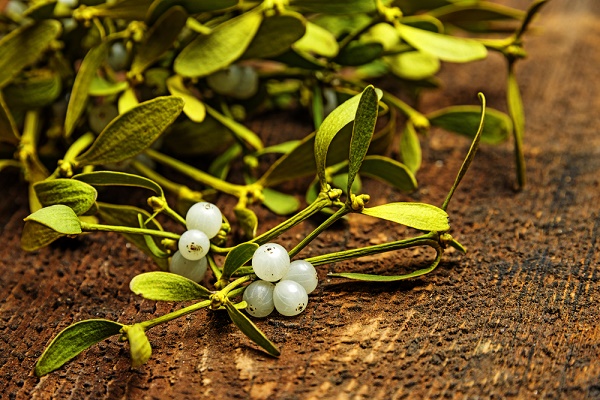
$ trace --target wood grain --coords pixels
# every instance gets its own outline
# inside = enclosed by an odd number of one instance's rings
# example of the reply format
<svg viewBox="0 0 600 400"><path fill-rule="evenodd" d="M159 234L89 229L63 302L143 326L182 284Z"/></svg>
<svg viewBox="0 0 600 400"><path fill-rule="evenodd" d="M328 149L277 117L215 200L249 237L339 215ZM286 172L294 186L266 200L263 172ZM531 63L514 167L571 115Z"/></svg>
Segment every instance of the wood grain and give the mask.
<svg viewBox="0 0 600 400"><path fill-rule="evenodd" d="M326 272L348 270L397 272L404 265L422 262L430 254L408 251L320 267L321 281L305 312L296 318L273 317L257 323L283 350L278 360L259 351L219 313L199 313L148 332L155 353L146 367L130 370L127 345L110 340L92 348L60 370L38 380L31 372L37 357L58 331L71 323L86 318L110 318L125 323L140 321L174 310L180 306L143 300L129 292L128 282L136 273L153 270L150 260L115 234L96 234L30 254L18 248L23 219L27 214L25 188L14 175L1 174L0 228L3 246L0 250L0 392L2 399L164 399L241 398L264 399L534 398L600 398L599 264L600 212L600 81L597 77L600 60L600 5L595 1L551 1L536 25L542 28L526 40L530 59L517 65L527 116L526 150L529 185L522 193L511 190L515 178L511 144L482 148L449 209L454 236L470 248L466 257L448 251L441 265L432 274L407 282L379 285L350 283L326 278ZM503 109L505 69L499 56L467 67L444 65L445 92L426 95L420 107L425 111L454 103L476 103L476 91L484 91L491 107ZM418 200L440 205L469 145L464 139L436 130L425 145L425 167L419 174ZM393 225L366 218L353 218L325 234L305 251L306 256L388 240L402 234ZM300 131L305 127L286 120L256 121L253 126L268 138L285 129ZM375 203L408 198L371 183L366 183ZM314 221L290 231L281 244L293 244L314 226ZM277 222L259 209L266 217L264 228Z"/></svg>

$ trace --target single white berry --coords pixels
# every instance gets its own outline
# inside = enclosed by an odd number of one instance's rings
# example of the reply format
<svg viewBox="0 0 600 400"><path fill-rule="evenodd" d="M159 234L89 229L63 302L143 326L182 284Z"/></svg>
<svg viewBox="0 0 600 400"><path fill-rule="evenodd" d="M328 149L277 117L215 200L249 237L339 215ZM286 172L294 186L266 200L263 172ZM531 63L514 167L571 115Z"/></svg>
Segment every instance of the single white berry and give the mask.
<svg viewBox="0 0 600 400"><path fill-rule="evenodd" d="M222 216L221 212L217 206L208 202L200 202L193 205L188 211L186 215L186 225L188 229L192 229L199 230L205 233L209 239L215 237L221 229L222 221Z"/></svg>
<svg viewBox="0 0 600 400"><path fill-rule="evenodd" d="M227 68L216 72L206 78L207 84L217 93L225 95L229 95L235 91L237 87L240 83L242 79L242 69L236 65L232 65Z"/></svg>
<svg viewBox="0 0 600 400"><path fill-rule="evenodd" d="M205 256L198 260L189 260L183 257L183 255L178 251L173 254L169 267L170 272L183 276L195 282L200 282L202 281L207 270L208 262Z"/></svg>
<svg viewBox="0 0 600 400"><path fill-rule="evenodd" d="M255 252L252 258L252 266L255 274L261 279L270 282L274 282L280 280L288 271L290 264L290 258L285 248L278 244L274 243L267 243L260 246Z"/></svg>
<svg viewBox="0 0 600 400"><path fill-rule="evenodd" d="M241 66L241 76L240 81L235 90L230 94L234 97L240 99L247 99L253 96L257 93L258 89L258 75L253 67L247 66Z"/></svg>
<svg viewBox="0 0 600 400"><path fill-rule="evenodd" d="M317 286L318 282L318 276L314 266L310 263L304 260L296 260L290 263L290 267L288 271L282 278L282 280L291 280L296 282L303 286L307 294L309 294L314 291Z"/></svg>
<svg viewBox="0 0 600 400"><path fill-rule="evenodd" d="M297 282L289 280L282 280L276 284L273 293L273 300L275 308L279 313L285 316L294 316L300 314L306 308L308 301L308 296L305 289Z"/></svg>
<svg viewBox="0 0 600 400"><path fill-rule="evenodd" d="M210 248L210 240L204 232L197 230L188 230L181 235L178 244L178 248L182 256L188 260L199 260L207 255Z"/></svg>
<svg viewBox="0 0 600 400"><path fill-rule="evenodd" d="M248 303L246 310L249 314L255 317L266 317L274 310L273 293L275 286L274 284L263 280L257 280L248 285L245 290L242 299Z"/></svg>

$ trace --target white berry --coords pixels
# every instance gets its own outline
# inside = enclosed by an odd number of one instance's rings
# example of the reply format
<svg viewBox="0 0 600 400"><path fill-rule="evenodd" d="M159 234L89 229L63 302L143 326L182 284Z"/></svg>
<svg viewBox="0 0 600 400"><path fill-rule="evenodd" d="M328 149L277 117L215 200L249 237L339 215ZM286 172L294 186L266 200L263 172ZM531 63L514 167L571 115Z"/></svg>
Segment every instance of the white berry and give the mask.
<svg viewBox="0 0 600 400"><path fill-rule="evenodd" d="M246 310L249 314L255 317L266 317L274 310L273 293L275 286L274 284L263 280L257 280L246 287L242 299L248 303Z"/></svg>
<svg viewBox="0 0 600 400"><path fill-rule="evenodd" d="M290 264L290 258L285 248L278 244L274 243L268 243L260 246L255 252L252 258L252 265L254 272L259 278L269 282L274 282L280 280L288 271Z"/></svg>
<svg viewBox="0 0 600 400"><path fill-rule="evenodd" d="M202 281L207 270L208 262L205 256L200 259L195 261L184 258L178 250L172 256L169 268L170 272L183 276L195 282L199 282Z"/></svg>
<svg viewBox="0 0 600 400"><path fill-rule="evenodd" d="M206 79L209 86L218 93L226 95L229 95L236 90L237 86L240 84L242 77L242 69L236 65L232 65L225 69L220 70L211 75L209 75Z"/></svg>
<svg viewBox="0 0 600 400"><path fill-rule="evenodd" d="M296 282L303 286L307 294L309 294L314 291L317 286L318 282L318 276L314 266L310 263L304 260L296 260L290 263L290 267L288 271L282 278L282 280L291 280Z"/></svg>
<svg viewBox="0 0 600 400"><path fill-rule="evenodd" d="M207 255L210 247L210 242L207 236L204 232L197 230L188 230L181 235L178 244L178 248L182 256L188 260L199 260Z"/></svg>
<svg viewBox="0 0 600 400"><path fill-rule="evenodd" d="M193 205L188 211L186 215L186 225L188 229L192 229L199 230L205 233L209 239L215 237L221 229L222 221L222 216L221 212L217 206L208 202L200 202Z"/></svg>
<svg viewBox="0 0 600 400"><path fill-rule="evenodd" d="M273 300L275 308L279 313L285 316L294 316L299 314L305 309L308 302L308 296L305 289L297 282L289 280L282 280L276 284L273 294Z"/></svg>

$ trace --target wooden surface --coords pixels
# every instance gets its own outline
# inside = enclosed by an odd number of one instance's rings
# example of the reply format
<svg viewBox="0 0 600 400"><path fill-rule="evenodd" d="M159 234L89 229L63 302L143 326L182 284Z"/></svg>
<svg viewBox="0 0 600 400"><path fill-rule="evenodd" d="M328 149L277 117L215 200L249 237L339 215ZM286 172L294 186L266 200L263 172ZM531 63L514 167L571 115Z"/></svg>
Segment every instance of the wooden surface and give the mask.
<svg viewBox="0 0 600 400"><path fill-rule="evenodd" d="M0 226L0 398L5 399L117 399L284 398L288 399L351 398L600 398L599 251L600 205L600 79L600 6L596 0L553 0L538 23L543 29L526 40L531 59L518 65L528 122L526 145L529 185L522 193L513 192L514 172L511 145L482 148L449 209L453 235L470 248L466 257L449 251L434 273L408 282L379 285L348 283L326 279L327 272L351 269L394 273L403 265L418 263L428 254L400 252L364 260L320 267L321 281L305 312L295 319L276 316L257 323L283 350L278 360L259 351L219 313L201 312L148 332L155 353L145 367L130 370L127 345L111 339L87 351L65 367L39 380L31 373L38 355L61 328L86 318L108 318L127 323L149 319L179 306L142 300L130 292L127 285L134 274L155 269L143 255L117 235L89 235L68 245L25 254L18 247L23 218L27 215L25 189L15 176L1 175ZM490 106L503 109L505 71L501 59L495 57L467 68L445 66L445 77L459 71L458 78L448 79L445 93L426 96L420 108L426 110L453 103L475 103L477 90L486 92ZM419 174L418 200L440 205L468 147L467 141L442 132L434 132L425 148L425 167ZM397 238L400 233L394 226L363 218L353 218L328 232L305 252L309 255ZM408 199L372 184L366 184L375 201ZM287 234L282 243L290 245L316 225L314 221ZM254 126L266 135L277 129L258 122ZM264 227L277 222L269 218Z"/></svg>

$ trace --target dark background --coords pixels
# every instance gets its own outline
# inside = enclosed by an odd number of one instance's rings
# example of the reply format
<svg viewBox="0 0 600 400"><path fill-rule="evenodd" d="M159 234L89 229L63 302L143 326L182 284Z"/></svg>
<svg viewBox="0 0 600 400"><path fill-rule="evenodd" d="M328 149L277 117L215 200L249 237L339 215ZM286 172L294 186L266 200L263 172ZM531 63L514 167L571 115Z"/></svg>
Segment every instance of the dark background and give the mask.
<svg viewBox="0 0 600 400"><path fill-rule="evenodd" d="M93 234L65 247L50 247L31 254L20 251L19 238L27 211L26 188L11 174L0 175L0 397L4 399L89 398L309 398L600 398L599 256L600 212L600 142L599 127L600 3L593 0L553 0L545 9L525 44L531 58L517 65L527 117L526 153L529 183L524 191L515 193L513 155L510 143L497 147L483 146L450 206L452 234L470 249L466 257L449 251L435 272L411 281L389 284L358 284L326 279L327 272L349 270L397 273L402 266L421 263L428 254L410 251L387 254L362 260L319 267L320 283L305 312L296 318L272 317L257 323L283 350L279 360L264 355L220 313L201 312L149 331L154 353L147 365L132 371L129 366L128 345L112 339L93 347L61 369L39 380L32 373L34 363L50 340L67 325L88 318L109 318L125 323L145 320L176 309L179 305L144 300L130 293L128 283L135 274L156 269L151 261L117 234ZM445 91L425 96L419 108L428 111L450 104L476 104L476 93L483 90L490 106L504 110L505 67L502 58L493 54L489 60L465 66L444 65ZM440 205L468 148L468 140L435 130L424 147L424 167L419 173L418 200ZM395 226L364 217L352 216L347 223L337 225L304 251L306 256L395 239L400 233ZM307 124L281 119L254 121L252 127L268 138L284 130L307 133ZM408 199L378 185L366 182L374 203ZM316 226L314 220L287 234L281 243L290 246ZM278 221L257 207L263 230Z"/></svg>

